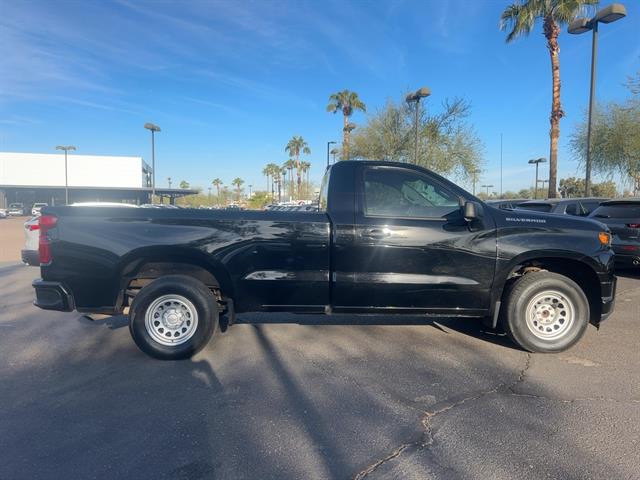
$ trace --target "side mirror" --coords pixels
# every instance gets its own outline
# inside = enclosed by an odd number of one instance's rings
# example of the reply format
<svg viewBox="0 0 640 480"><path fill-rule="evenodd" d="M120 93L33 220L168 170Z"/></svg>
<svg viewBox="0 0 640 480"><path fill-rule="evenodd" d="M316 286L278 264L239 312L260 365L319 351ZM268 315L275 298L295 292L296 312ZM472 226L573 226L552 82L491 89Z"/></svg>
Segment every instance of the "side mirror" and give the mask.
<svg viewBox="0 0 640 480"><path fill-rule="evenodd" d="M466 221L470 222L477 219L481 218L483 213L482 210L482 206L477 202L471 201L467 201L464 205L464 217Z"/></svg>

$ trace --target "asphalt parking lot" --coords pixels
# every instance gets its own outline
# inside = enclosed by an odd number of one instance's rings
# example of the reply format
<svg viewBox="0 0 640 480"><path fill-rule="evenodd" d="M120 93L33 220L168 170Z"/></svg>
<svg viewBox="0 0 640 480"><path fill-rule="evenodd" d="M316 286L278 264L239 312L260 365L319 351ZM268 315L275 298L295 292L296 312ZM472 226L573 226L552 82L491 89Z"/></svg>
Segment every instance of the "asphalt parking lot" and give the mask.
<svg viewBox="0 0 640 480"><path fill-rule="evenodd" d="M566 354L531 355L516 349L504 338L483 332L473 321L445 320L435 322L416 317L366 317L359 320L346 316L246 315L189 362L162 362L148 358L133 345L123 316L92 321L76 313L44 312L33 307L30 283L39 270L19 265L0 266L0 453L0 479L96 478L245 479L450 478L640 478L640 380L639 365L640 279L621 277L615 315L598 331L591 327L582 342Z"/></svg>

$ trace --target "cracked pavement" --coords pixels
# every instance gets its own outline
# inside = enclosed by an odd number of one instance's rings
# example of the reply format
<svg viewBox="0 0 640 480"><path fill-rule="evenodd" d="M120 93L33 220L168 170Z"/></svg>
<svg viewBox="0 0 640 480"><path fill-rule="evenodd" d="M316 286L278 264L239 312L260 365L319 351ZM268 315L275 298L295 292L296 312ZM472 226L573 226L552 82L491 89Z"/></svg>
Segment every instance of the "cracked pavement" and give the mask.
<svg viewBox="0 0 640 480"><path fill-rule="evenodd" d="M553 355L528 354L513 347L505 338L483 331L475 320L427 319L421 317L246 315L189 362L160 362L147 357L135 348L122 317L106 317L92 322L76 313L42 312L32 306L31 280L38 275L37 269L17 265L0 267L0 452L0 479L76 478L205 479L397 479L640 478L640 350L640 277L620 277L615 314L597 331L591 326L583 340L570 351Z"/></svg>

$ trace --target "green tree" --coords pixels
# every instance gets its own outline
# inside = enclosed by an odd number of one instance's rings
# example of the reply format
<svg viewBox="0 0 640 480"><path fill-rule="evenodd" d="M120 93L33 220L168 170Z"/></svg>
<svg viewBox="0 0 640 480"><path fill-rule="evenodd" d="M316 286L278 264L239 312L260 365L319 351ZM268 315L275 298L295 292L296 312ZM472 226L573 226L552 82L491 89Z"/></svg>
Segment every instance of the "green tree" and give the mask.
<svg viewBox="0 0 640 480"><path fill-rule="evenodd" d="M182 180L179 185L180 188L183 189L189 189L190 186L188 182L184 180Z"/></svg>
<svg viewBox="0 0 640 480"><path fill-rule="evenodd" d="M636 95L622 103L610 103L604 106L598 106L593 113L593 123L591 137L591 165L594 172L608 175L619 174L626 179L630 179L633 185L634 195L640 194L640 95ZM571 148L574 154L583 164L586 160L587 146L587 118L577 128L571 138Z"/></svg>
<svg viewBox="0 0 640 480"><path fill-rule="evenodd" d="M330 95L327 107L327 111L335 114L339 111L341 111L343 115L343 138L341 155L343 160L351 158L349 155L350 139L349 119L356 109L366 113L366 106L359 97L357 93L348 90L344 90Z"/></svg>
<svg viewBox="0 0 640 480"><path fill-rule="evenodd" d="M311 151L306 141L300 136L293 136L286 145L285 150L294 158L297 180L297 195L300 196L301 192L301 181L300 158L300 154L310 154Z"/></svg>
<svg viewBox="0 0 640 480"><path fill-rule="evenodd" d="M212 181L212 185L216 188L216 193L217 203L220 203L220 187L223 183L221 179L217 178L216 178Z"/></svg>
<svg viewBox="0 0 640 480"><path fill-rule="evenodd" d="M256 191L248 201L248 205L250 209L258 210L262 210L266 205L270 203L270 192Z"/></svg>
<svg viewBox="0 0 640 480"><path fill-rule="evenodd" d="M585 188L585 179L583 178L569 177L564 179L559 179L560 191L563 198L576 198L584 196ZM614 198L617 194L617 190L615 182L610 180L599 183L594 183L591 187L593 196L597 197Z"/></svg>
<svg viewBox="0 0 640 480"><path fill-rule="evenodd" d="M509 32L506 38L506 42L511 42L519 37L528 36L538 20L542 21L543 31L550 56L552 77L552 104L550 120L549 190L548 194L549 198L555 198L557 194L557 150L560 131L560 121L564 114L561 103L560 90L561 86L560 79L559 49L558 37L563 26L569 23L584 13L587 6L598 4L598 0L520 0L506 7L500 17L500 30Z"/></svg>
<svg viewBox="0 0 640 480"><path fill-rule="evenodd" d="M241 188L244 183L245 183L243 179L239 177L236 177L232 182L232 183L236 188L237 200L240 201L241 195Z"/></svg>
<svg viewBox="0 0 640 480"><path fill-rule="evenodd" d="M470 112L470 105L462 99L444 100L442 112L429 114L425 113L419 119L419 136L426 154L419 157L419 164L442 174L452 174L462 179L470 178L474 171L478 171L482 162L483 145L472 127L465 122ZM389 100L384 108L369 116L366 124L353 136L353 158L407 162L413 159L414 118L411 107L402 100L397 104Z"/></svg>

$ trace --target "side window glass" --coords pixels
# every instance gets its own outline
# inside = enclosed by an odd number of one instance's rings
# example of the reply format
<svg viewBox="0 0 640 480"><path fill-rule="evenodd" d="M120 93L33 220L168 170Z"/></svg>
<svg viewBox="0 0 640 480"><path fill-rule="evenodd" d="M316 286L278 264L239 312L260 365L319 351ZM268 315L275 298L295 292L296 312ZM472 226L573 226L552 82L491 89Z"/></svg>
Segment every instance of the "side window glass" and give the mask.
<svg viewBox="0 0 640 480"><path fill-rule="evenodd" d="M576 203L572 203L568 205L567 206L565 212L570 215L578 215L578 212Z"/></svg>
<svg viewBox="0 0 640 480"><path fill-rule="evenodd" d="M364 180L365 214L369 216L378 216L420 218L442 217L459 208L459 200L457 196L444 188L438 183L416 172L408 171L392 168L367 168L364 174Z"/></svg>

